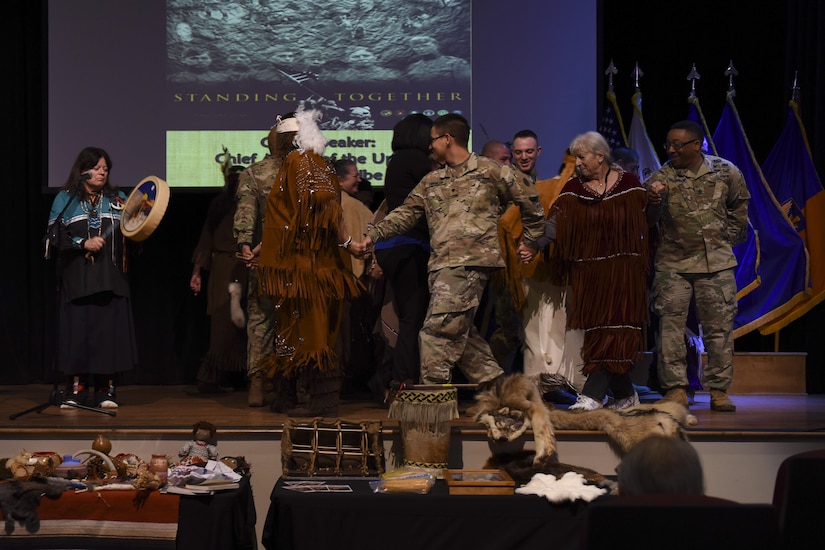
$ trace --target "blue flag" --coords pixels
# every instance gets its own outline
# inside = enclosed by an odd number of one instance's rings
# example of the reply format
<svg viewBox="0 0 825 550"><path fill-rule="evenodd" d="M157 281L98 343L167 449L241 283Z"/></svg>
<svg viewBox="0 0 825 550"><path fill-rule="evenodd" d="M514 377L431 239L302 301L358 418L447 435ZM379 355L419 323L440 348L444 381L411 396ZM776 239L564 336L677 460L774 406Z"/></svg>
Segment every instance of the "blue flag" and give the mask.
<svg viewBox="0 0 825 550"><path fill-rule="evenodd" d="M759 255L757 264L760 278L760 284L738 301L739 311L734 322L734 338L742 336L784 315L806 297L805 290L808 270L807 256L803 242L796 230L783 213L756 161L734 104L732 95L729 92L720 122L713 137L719 155L735 164L741 170L751 195L748 212L750 221L758 238L754 243ZM746 264L749 260L746 255L755 251L739 246L734 250L740 263Z"/></svg>
<svg viewBox="0 0 825 550"><path fill-rule="evenodd" d="M707 153L718 156L715 145L712 140L710 128L709 128L699 103L698 97L695 95L691 95L688 99L689 106L687 119L697 123L703 128L705 135L702 146L702 150Z"/></svg>
<svg viewBox="0 0 825 550"><path fill-rule="evenodd" d="M736 273L737 289L737 301L758 286L760 282L758 270L759 260L759 252L758 237L749 218L747 229L747 237L745 241L736 247L734 251L738 261ZM688 120L694 121L702 127L705 134L702 147L703 151L712 155L719 156L709 128L699 103L698 97L694 94L689 97Z"/></svg>
<svg viewBox="0 0 825 550"><path fill-rule="evenodd" d="M796 229L805 244L809 256L810 276L808 283L808 297L785 315L773 322L759 328L762 334L774 333L800 317L825 299L825 193L813 162L805 130L798 112L798 104L791 100L785 127L779 139L763 164L762 169L784 213Z"/></svg>

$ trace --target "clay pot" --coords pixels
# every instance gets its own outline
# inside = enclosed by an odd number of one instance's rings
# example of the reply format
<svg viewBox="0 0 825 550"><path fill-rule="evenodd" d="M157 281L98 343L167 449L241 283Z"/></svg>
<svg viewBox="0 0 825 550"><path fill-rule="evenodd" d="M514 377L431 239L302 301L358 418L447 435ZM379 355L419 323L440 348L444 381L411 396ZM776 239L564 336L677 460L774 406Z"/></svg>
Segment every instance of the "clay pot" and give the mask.
<svg viewBox="0 0 825 550"><path fill-rule="evenodd" d="M66 455L63 457L63 461L55 470L55 477L80 480L86 478L88 474L88 467L70 455Z"/></svg>
<svg viewBox="0 0 825 550"><path fill-rule="evenodd" d="M158 453L159 454L152 454L152 457L148 465L148 470L153 473L162 480L166 480L168 473L168 460L166 455Z"/></svg>

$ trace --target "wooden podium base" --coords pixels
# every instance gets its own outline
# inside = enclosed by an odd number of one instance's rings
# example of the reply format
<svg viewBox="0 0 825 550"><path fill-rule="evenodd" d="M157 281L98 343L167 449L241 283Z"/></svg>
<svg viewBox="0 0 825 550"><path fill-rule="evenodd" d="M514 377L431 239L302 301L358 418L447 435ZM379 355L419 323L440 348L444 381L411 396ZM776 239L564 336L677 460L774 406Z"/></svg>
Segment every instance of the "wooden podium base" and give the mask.
<svg viewBox="0 0 825 550"><path fill-rule="evenodd" d="M806 395L806 352L780 352L774 353L742 352L734 354L734 379L729 391L732 395L755 394L789 394ZM632 376L634 384L647 386L649 366L653 360L653 352L645 352L642 357L634 366ZM707 363L707 355L702 354L702 365Z"/></svg>

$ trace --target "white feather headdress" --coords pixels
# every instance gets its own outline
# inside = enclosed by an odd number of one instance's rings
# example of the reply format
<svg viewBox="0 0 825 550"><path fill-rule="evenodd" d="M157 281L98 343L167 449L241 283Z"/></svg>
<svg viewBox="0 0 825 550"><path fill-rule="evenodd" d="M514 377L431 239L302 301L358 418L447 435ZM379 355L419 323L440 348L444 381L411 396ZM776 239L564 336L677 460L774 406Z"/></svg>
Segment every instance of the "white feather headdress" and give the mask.
<svg viewBox="0 0 825 550"><path fill-rule="evenodd" d="M298 131L294 141L299 150L311 150L322 156L328 140L325 137L318 126L318 122L321 118L321 113L316 110L305 110L302 105L296 110L295 117L298 122Z"/></svg>

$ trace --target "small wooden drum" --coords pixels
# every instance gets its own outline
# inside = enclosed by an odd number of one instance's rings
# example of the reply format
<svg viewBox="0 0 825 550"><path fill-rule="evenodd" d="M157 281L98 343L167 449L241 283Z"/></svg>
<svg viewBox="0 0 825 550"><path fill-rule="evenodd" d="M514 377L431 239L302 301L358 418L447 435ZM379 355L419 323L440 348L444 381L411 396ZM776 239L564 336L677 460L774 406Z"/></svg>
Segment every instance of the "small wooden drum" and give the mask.
<svg viewBox="0 0 825 550"><path fill-rule="evenodd" d="M155 176L148 176L133 189L125 203L121 223L121 230L124 236L134 241L143 241L152 234L164 216L169 200L170 193L168 185L165 181Z"/></svg>
<svg viewBox="0 0 825 550"><path fill-rule="evenodd" d="M400 421L404 449L402 465L434 470L437 477L443 477L442 470L448 467L451 420L458 418L457 389L453 388L426 390L401 390L390 405L389 417Z"/></svg>

